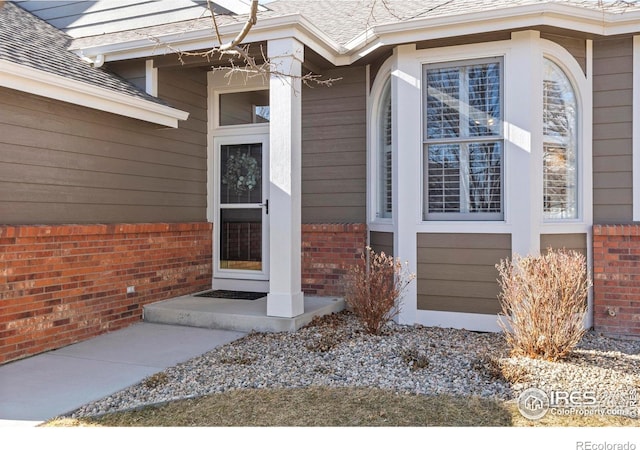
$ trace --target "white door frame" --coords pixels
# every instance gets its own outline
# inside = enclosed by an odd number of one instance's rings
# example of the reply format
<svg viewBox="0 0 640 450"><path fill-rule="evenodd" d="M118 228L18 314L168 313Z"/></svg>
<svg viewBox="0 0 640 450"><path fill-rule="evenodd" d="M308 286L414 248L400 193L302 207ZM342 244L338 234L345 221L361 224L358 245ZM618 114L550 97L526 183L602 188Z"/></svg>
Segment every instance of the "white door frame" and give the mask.
<svg viewBox="0 0 640 450"><path fill-rule="evenodd" d="M212 160L213 180L212 186L213 202L213 221L214 225L213 240L213 278L214 288L251 290L255 289L268 291L269 269L269 215L266 207L262 204L262 271L255 271L220 268L220 212L221 208L219 187L221 178L220 167L220 150L223 145L250 144L262 144L262 180L261 178L263 196L262 203L269 199L269 132L260 134L243 134L214 137L213 142L213 156ZM238 205L238 207L249 207L256 208L256 204Z"/></svg>

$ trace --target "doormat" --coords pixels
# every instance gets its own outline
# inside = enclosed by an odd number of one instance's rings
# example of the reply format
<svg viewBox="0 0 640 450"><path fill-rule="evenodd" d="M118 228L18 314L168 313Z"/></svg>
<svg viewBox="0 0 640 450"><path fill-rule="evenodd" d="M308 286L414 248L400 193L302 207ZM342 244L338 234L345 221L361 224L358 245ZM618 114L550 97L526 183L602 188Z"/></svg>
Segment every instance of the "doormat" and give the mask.
<svg viewBox="0 0 640 450"><path fill-rule="evenodd" d="M209 291L195 295L196 297L219 298L227 299L244 300L256 300L267 296L267 293L255 292L232 291L228 290L213 290Z"/></svg>

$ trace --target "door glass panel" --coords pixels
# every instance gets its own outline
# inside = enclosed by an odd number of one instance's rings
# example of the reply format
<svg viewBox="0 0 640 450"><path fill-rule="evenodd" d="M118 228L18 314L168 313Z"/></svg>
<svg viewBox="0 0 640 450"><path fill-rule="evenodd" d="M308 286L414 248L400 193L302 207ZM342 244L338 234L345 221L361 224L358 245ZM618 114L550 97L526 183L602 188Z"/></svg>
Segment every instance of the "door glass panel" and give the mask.
<svg viewBox="0 0 640 450"><path fill-rule="evenodd" d="M268 123L270 118L269 97L269 90L259 90L257 91L242 92L223 94L220 95L220 126L251 124Z"/></svg>
<svg viewBox="0 0 640 450"><path fill-rule="evenodd" d="M262 243L263 245L262 209L221 209L220 214L220 268L224 269L262 271Z"/></svg>
<svg viewBox="0 0 640 450"><path fill-rule="evenodd" d="M262 144L256 144L225 145L221 146L220 204L225 204L262 203Z"/></svg>

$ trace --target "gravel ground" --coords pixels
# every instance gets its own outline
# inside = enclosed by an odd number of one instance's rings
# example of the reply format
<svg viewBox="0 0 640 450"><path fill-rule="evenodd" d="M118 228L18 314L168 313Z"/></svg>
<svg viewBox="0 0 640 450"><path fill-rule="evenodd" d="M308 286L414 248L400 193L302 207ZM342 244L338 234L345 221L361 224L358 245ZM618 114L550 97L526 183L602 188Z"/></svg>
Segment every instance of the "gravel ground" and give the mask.
<svg viewBox="0 0 640 450"><path fill-rule="evenodd" d="M640 392L640 341L610 339L589 331L567 361L558 363L510 357L502 335L495 333L482 333L442 328L389 324L381 337L365 334L354 316L346 311L325 317L296 332L288 333L251 333L243 338L147 378L140 383L74 411L69 417L88 416L236 389L291 388L318 385L339 387L352 386L376 387L411 393L469 395L512 401L527 387L535 387L545 390L592 391L597 393L598 399L611 405L632 404L635 391Z"/></svg>

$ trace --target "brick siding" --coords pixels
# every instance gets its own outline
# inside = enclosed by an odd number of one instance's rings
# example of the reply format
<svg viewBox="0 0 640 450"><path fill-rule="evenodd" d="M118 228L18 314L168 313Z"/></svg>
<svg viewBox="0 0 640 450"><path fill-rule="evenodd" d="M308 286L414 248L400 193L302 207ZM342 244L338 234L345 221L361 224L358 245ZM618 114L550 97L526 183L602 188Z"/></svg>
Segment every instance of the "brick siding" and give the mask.
<svg viewBox="0 0 640 450"><path fill-rule="evenodd" d="M594 264L594 330L615 336L640 336L640 225L597 225L593 227L594 250L593 254Z"/></svg>
<svg viewBox="0 0 640 450"><path fill-rule="evenodd" d="M141 319L143 305L153 302L210 288L212 275L212 226L208 223L188 223L174 224L157 223L149 224L70 225L50 226L0 226L0 363L60 347L126 326ZM135 286L135 293L127 293L127 286Z"/></svg>
<svg viewBox="0 0 640 450"><path fill-rule="evenodd" d="M302 224L302 289L306 294L325 296L340 296L344 294L344 285L343 278L347 271L348 267L358 262L367 244L367 228L365 224Z"/></svg>

